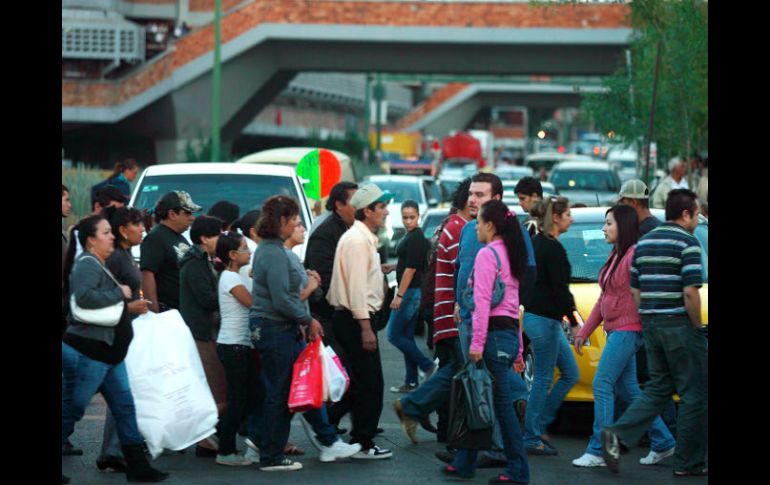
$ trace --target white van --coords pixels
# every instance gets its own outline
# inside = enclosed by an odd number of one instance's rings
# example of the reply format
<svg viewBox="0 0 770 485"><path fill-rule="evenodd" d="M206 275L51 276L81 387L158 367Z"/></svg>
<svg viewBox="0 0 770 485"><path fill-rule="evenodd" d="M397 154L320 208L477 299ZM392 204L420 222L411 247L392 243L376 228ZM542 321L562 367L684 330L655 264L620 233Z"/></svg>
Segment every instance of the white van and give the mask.
<svg viewBox="0 0 770 485"><path fill-rule="evenodd" d="M236 163L264 163L296 166L302 158L310 152L320 148L308 147L286 147L282 148L271 149L253 153L237 160ZM357 179L351 158L347 155L341 152L333 150L328 150L335 155L340 162L342 171L341 176L341 181L347 181L355 183Z"/></svg>
<svg viewBox="0 0 770 485"><path fill-rule="evenodd" d="M241 215L255 209L260 209L267 198L276 195L284 195L296 199L300 207L300 217L307 228L312 224L312 214L301 183L293 168L283 165L260 164L256 165L228 163L179 163L154 165L145 168L136 184L129 205L140 210L144 209L153 210L162 195L174 190L182 190L188 192L194 202L202 207L202 211L196 214L205 214L216 201L227 200L239 206ZM303 262L306 245L302 244L293 248ZM135 260L139 258L139 245L132 249ZM189 240L189 230L183 235Z"/></svg>

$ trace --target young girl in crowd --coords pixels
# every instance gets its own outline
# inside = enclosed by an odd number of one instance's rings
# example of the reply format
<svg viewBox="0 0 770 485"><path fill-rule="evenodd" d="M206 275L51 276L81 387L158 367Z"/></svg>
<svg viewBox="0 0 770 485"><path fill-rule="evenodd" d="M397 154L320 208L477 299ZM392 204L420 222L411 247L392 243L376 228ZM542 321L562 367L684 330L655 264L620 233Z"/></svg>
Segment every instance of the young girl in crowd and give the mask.
<svg viewBox="0 0 770 485"><path fill-rule="evenodd" d="M418 368L424 372L426 381L434 371L436 366L432 359L425 356L416 345L414 338L416 321L421 297L421 286L426 264L428 245L422 230L419 226L419 206L414 200L407 200L402 203L401 213L406 233L396 247L398 262L395 266L399 286L390 306L392 310L389 320L387 333L388 341L403 353L406 371L404 385L391 387L391 392L404 393L414 390L418 385ZM388 265L387 270L392 271L394 265Z"/></svg>
<svg viewBox="0 0 770 485"><path fill-rule="evenodd" d="M478 214L477 235L479 241L486 244L476 255L471 282L473 290L474 309L472 313L473 334L469 352L469 361L476 362L483 360L494 380L494 410L501 429L507 465L503 472L488 483L529 483L528 461L524 449L519 421L515 415L509 377L513 363L519 349L519 283L526 270L526 250L518 220L501 201L494 199L485 203ZM452 463L443 470L446 475L465 478L473 477L477 463L477 450L459 449ZM493 290L498 276L505 286L504 295L496 306L493 301Z"/></svg>
<svg viewBox="0 0 770 485"><path fill-rule="evenodd" d="M532 240L537 270L537 277L534 287L526 294L524 325L523 330L531 342L534 351L535 373L526 411L524 443L528 453L540 455L556 455L557 451L547 436L547 427L555 418L564 398L577 381L579 376L578 368L566 337L562 329L562 317L567 315L575 335L577 331L578 324L574 315L576 309L573 296L570 292L571 268L566 251L559 241L559 236L567 231L572 223L568 199L561 197L549 197L534 203L529 214L537 220L540 231ZM551 387L556 366L561 371L558 381Z"/></svg>
<svg viewBox="0 0 770 485"><path fill-rule="evenodd" d="M584 455L574 460L573 465L580 467L591 467L606 466L602 453L600 438L601 429L614 423L615 398L630 404L640 393L637 377L635 354L643 342L641 320L630 289L630 270L636 243L639 237L638 218L633 206L615 205L606 212L606 222L603 228L606 241L614 246L598 277L601 293L585 325L579 332L574 344L577 354L582 355L581 348L603 320L607 338L593 382L594 412L593 434ZM674 454L675 440L661 418L656 417L650 429L651 450L648 456L639 460L642 465L653 465Z"/></svg>
<svg viewBox="0 0 770 485"><path fill-rule="evenodd" d="M127 307L132 320L138 316L148 312L148 302L139 296L142 280L142 276L130 252L131 248L141 243L144 229L142 212L134 208L124 208L108 207L101 212L110 223L114 237L114 250L104 263L119 283L129 286L131 290L131 297ZM101 454L96 463L100 470L111 469L115 471L125 471L126 466L115 427L115 421L108 407L105 422Z"/></svg>
<svg viewBox="0 0 770 485"><path fill-rule="evenodd" d="M245 456L237 455L235 441L240 422L257 408L261 400L259 380L255 363L251 354L252 347L248 322L252 298L239 273L240 268L249 263L251 253L243 236L231 230L220 235L216 245L216 254L225 267L218 282L218 298L221 317L220 331L217 340L217 353L225 371L227 386L227 408L220 421L219 432L219 453L216 459L217 464L236 466L249 465L258 461L258 457L253 449L247 448Z"/></svg>

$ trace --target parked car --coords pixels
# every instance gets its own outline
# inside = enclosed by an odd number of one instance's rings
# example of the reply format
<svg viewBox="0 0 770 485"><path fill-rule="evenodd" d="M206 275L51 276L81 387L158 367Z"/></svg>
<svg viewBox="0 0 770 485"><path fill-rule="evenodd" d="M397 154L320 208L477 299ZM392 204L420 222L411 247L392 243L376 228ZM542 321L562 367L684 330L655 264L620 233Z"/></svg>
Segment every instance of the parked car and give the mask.
<svg viewBox="0 0 770 485"><path fill-rule="evenodd" d="M364 178L360 185L365 185L369 183L374 183L384 191L390 191L394 196L393 201L389 204L388 209L390 213L386 220L386 226L383 233L378 235L381 243L386 243L389 250L394 250L396 244L406 233L400 214L401 204L406 200L412 199L416 201L420 209L420 214L425 214L429 207L438 207L439 200L429 196L430 192L429 183L419 176L405 175L372 175Z"/></svg>
<svg viewBox="0 0 770 485"><path fill-rule="evenodd" d="M555 152L540 152L542 153L529 154L525 159L524 165L530 167L535 173L539 172L541 168L544 168L548 174L556 164L561 162L568 158L566 154Z"/></svg>
<svg viewBox="0 0 770 485"><path fill-rule="evenodd" d="M425 237L428 241L432 241L432 239L436 230L443 220L449 215L450 209L448 208L431 208L422 217L421 224L421 228L423 231Z"/></svg>
<svg viewBox="0 0 770 485"><path fill-rule="evenodd" d="M599 297L598 273L608 257L612 247L604 238L602 228L604 224L607 207L570 209L574 220L568 231L560 236L560 240L566 251L572 270L572 282L569 289L574 296L580 322L587 319ZM597 328L589 338L582 350L582 357L575 352L569 322L565 315L562 325L576 360L580 374L578 382L567 395L565 401L586 402L593 402L592 383L603 349L606 344L606 334L602 328ZM701 299L701 318L704 325L708 325L708 220L701 215L694 235L701 245L704 277L704 284L699 291ZM534 358L532 348L525 334L524 341L525 370L522 376L530 390L534 375ZM660 209L651 209L652 215L664 222L666 213ZM557 369L554 379L559 375ZM525 329L527 324L525 319L524 323Z"/></svg>
<svg viewBox="0 0 770 485"><path fill-rule="evenodd" d="M243 157L236 161L236 163L261 163L287 165L295 167L304 156L308 153L319 148L315 147L284 147L259 151ZM356 182L357 179L353 162L349 156L344 153L334 150L328 150L340 161L341 169L341 181Z"/></svg>
<svg viewBox="0 0 770 485"><path fill-rule="evenodd" d="M557 164L552 170L548 180L559 190L559 194L568 198L571 204L582 203L590 207L610 205L616 201L621 184L616 168L608 163L600 161L584 162L568 161Z"/></svg>
<svg viewBox="0 0 770 485"><path fill-rule="evenodd" d="M293 167L282 165L240 163L179 163L154 165L147 167L138 179L129 204L138 209L152 210L161 196L173 190L182 190L188 192L195 203L201 206L203 215L218 200L228 200L239 206L241 214L256 209L260 209L266 199L275 195L284 195L296 199L300 207L300 216L306 228L311 226L312 214L301 183ZM293 248L304 262L305 244ZM140 245L132 248L135 259L139 258ZM189 240L189 230L183 234Z"/></svg>
<svg viewBox="0 0 770 485"><path fill-rule="evenodd" d="M637 172L638 162L638 154L635 149L627 148L621 146L617 146L612 148L609 152L607 159L609 163L613 164L617 167L619 176L621 183L631 179L638 178Z"/></svg>
<svg viewBox="0 0 770 485"><path fill-rule="evenodd" d="M529 176L534 176L534 170L528 166L521 166L506 164L502 164L494 169L494 173L502 180L519 180L522 178Z"/></svg>

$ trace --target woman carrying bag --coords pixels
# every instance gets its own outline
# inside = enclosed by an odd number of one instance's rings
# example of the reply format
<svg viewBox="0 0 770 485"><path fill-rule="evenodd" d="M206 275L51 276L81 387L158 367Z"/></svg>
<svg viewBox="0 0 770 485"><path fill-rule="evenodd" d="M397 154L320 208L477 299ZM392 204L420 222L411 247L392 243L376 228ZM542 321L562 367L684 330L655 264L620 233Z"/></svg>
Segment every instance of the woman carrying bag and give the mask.
<svg viewBox="0 0 770 485"><path fill-rule="evenodd" d="M579 467L606 467L602 454L600 438L601 429L614 424L615 399L630 403L640 395L636 369L636 354L643 341L641 319L630 289L630 273L634 252L639 235L637 215L633 207L625 205L615 205L606 212L606 222L603 228L606 241L614 246L598 277L601 293L588 319L575 340L575 351L582 356L582 346L603 320L607 338L593 382L594 404L594 417L593 432L584 455L572 461L573 465ZM653 422L649 430L651 441L651 450L648 456L639 460L642 465L654 465L675 452L675 440L659 415Z"/></svg>
<svg viewBox="0 0 770 485"><path fill-rule="evenodd" d="M78 230L79 241L85 251L75 260L75 243L69 246L65 268L65 288L70 295L70 322L62 342L62 363L63 375L62 398L62 443L73 433L75 423L83 417L86 408L97 391L102 392L113 415L127 466L125 471L129 482L159 482L170 476L151 467L144 453L144 439L138 429L135 409L124 362L133 334L129 306L124 303L132 297L131 287L119 283L105 266L105 262L115 249L113 235L109 222L101 215L92 215L83 219L73 230Z"/></svg>
<svg viewBox="0 0 770 485"><path fill-rule="evenodd" d="M501 201L494 199L483 204L478 214L477 235L479 241L487 244L477 254L468 288L472 293L473 308L472 313L473 333L469 353L469 360L476 363L482 360L494 379L493 391L495 416L500 424L507 463L506 468L496 477L491 479L488 483L528 483L530 474L519 421L514 411L509 376L520 346L519 335L519 283L525 272L527 263L526 252L518 220ZM452 477L469 478L474 476L477 463L477 450L459 449L452 463L443 469L444 474ZM467 292L462 298L471 299Z"/></svg>

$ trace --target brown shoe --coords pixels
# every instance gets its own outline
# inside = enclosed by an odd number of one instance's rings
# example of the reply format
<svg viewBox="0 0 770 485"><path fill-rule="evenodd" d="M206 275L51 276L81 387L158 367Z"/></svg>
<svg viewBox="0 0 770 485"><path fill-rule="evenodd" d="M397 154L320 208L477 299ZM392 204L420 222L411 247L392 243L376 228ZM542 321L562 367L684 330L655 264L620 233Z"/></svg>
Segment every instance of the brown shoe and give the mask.
<svg viewBox="0 0 770 485"><path fill-rule="evenodd" d="M416 431L418 422L409 417L405 414L403 410L399 399L394 402L393 406L401 424L401 428L405 435L409 438L412 443L417 444L418 442L416 435Z"/></svg>

